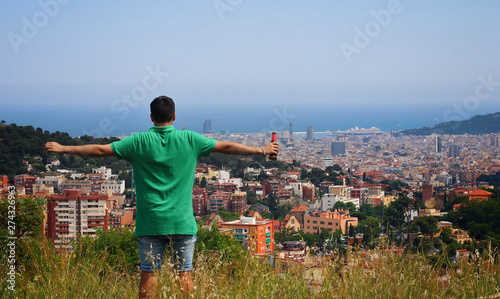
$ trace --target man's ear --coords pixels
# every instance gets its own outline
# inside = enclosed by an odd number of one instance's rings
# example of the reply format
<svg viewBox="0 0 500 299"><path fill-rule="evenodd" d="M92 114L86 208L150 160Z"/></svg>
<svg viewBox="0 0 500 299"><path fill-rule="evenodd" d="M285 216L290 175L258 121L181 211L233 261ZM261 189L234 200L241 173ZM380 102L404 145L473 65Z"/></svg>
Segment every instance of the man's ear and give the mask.
<svg viewBox="0 0 500 299"><path fill-rule="evenodd" d="M175 121L176 117L176 113L174 111L174 114L172 120L173 121Z"/></svg>
<svg viewBox="0 0 500 299"><path fill-rule="evenodd" d="M154 123L155 121L152 114L150 114L151 121Z"/></svg>

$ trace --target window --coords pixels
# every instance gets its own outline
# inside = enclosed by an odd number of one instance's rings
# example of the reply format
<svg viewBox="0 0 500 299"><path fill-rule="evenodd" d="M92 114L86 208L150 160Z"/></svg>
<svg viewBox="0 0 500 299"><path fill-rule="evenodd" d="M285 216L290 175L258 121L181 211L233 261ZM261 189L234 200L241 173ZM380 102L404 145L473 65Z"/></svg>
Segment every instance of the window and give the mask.
<svg viewBox="0 0 500 299"><path fill-rule="evenodd" d="M324 221L321 221L320 224L324 225Z"/></svg>
<svg viewBox="0 0 500 299"><path fill-rule="evenodd" d="M317 221L315 220L314 219L313 224L317 224Z"/></svg>
<svg viewBox="0 0 500 299"><path fill-rule="evenodd" d="M333 223L332 222L328 222L328 225L332 225Z"/></svg>

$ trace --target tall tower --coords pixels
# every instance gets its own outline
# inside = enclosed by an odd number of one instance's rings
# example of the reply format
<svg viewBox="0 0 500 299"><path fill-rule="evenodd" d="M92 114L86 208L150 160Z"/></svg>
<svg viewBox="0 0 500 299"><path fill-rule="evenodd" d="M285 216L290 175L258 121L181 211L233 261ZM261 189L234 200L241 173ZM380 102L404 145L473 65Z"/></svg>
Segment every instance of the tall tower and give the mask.
<svg viewBox="0 0 500 299"><path fill-rule="evenodd" d="M293 138L293 123L291 120L289 123L289 139L292 140Z"/></svg>
<svg viewBox="0 0 500 299"><path fill-rule="evenodd" d="M314 138L314 133L313 126L308 126L307 128L307 132L306 139L309 140L313 140Z"/></svg>
<svg viewBox="0 0 500 299"><path fill-rule="evenodd" d="M490 145L493 147L499 147L499 137L494 135L492 137L491 135L490 141Z"/></svg>
<svg viewBox="0 0 500 299"><path fill-rule="evenodd" d="M450 145L448 151L448 156L453 157L459 157L460 155L460 149L458 145Z"/></svg>
<svg viewBox="0 0 500 299"><path fill-rule="evenodd" d="M440 153L442 150L442 138L439 136L434 136L434 149L436 153Z"/></svg>
<svg viewBox="0 0 500 299"><path fill-rule="evenodd" d="M211 119L209 118L210 119L206 119L203 124L203 132L204 134L208 134L212 133L211 123Z"/></svg>

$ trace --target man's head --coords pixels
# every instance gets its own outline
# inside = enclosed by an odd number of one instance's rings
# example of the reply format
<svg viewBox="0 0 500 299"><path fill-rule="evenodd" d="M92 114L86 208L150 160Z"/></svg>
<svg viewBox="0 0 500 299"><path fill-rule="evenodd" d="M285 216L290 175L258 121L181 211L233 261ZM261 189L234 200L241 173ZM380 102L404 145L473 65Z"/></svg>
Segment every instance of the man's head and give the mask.
<svg viewBox="0 0 500 299"><path fill-rule="evenodd" d="M159 96L152 101L150 105L152 119L157 123L166 123L171 121L174 119L175 111L175 105L174 101L170 98L165 96Z"/></svg>

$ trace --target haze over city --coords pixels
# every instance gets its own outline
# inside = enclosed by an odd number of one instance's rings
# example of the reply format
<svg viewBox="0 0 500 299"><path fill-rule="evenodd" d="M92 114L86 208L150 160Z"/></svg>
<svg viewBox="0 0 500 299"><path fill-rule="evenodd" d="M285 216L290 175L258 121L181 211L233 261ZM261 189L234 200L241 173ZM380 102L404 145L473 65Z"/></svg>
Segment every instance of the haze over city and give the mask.
<svg viewBox="0 0 500 299"><path fill-rule="evenodd" d="M334 1L322 2L288 1L211 1L194 4L175 2L139 1L83 2L50 0L30 3L8 2L0 4L0 36L4 37L0 45L0 84L1 120L20 125L31 125L52 131L65 131L73 135L118 136L146 130L149 126L149 101L163 93L176 100L178 117L175 126L201 132L203 120L211 118L213 130L228 130L232 132L251 132L288 129L288 122L293 121L295 131L305 131L310 124L318 131L377 126L383 130L414 128L451 120L463 120L475 115L500 111L500 60L499 55L500 3L493 1L370 1L360 2Z"/></svg>

